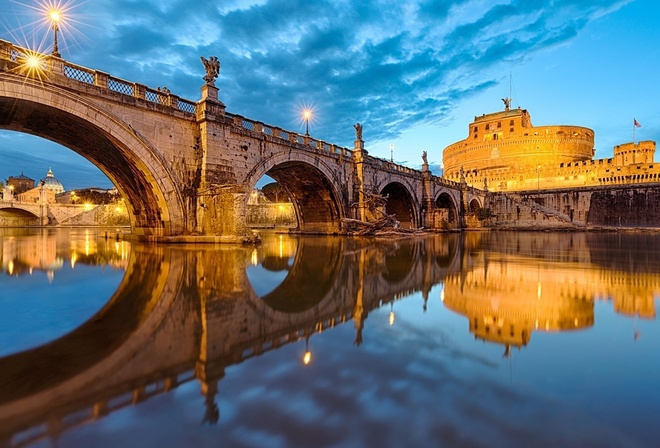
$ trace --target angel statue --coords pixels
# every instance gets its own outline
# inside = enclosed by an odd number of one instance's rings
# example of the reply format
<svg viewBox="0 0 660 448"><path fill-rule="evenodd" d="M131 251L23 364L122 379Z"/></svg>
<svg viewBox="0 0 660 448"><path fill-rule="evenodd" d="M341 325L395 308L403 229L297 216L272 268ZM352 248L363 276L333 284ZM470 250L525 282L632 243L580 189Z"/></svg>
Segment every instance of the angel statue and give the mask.
<svg viewBox="0 0 660 448"><path fill-rule="evenodd" d="M354 127L356 131L356 140L362 140L362 133L363 127L359 122L355 124Z"/></svg>
<svg viewBox="0 0 660 448"><path fill-rule="evenodd" d="M215 78L219 77L220 67L220 63L217 57L211 56L208 60L202 56L200 58L203 64L206 71L206 75L203 78L207 85L215 87Z"/></svg>

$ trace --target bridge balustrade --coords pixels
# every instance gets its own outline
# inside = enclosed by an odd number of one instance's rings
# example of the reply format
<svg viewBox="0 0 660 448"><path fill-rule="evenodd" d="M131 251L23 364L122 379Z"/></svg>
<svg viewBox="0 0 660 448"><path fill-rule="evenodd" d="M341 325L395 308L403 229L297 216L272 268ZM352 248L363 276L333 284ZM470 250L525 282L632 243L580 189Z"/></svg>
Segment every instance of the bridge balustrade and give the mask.
<svg viewBox="0 0 660 448"><path fill-rule="evenodd" d="M280 128L272 126L259 122L250 120L240 115L228 113L224 114L232 120L235 126L252 131L267 135L314 148L318 151L325 152L331 154L337 154L346 159L352 159L352 151L347 148L342 147L293 132L284 130Z"/></svg>
<svg viewBox="0 0 660 448"><path fill-rule="evenodd" d="M104 73L71 63L49 55L41 55L27 49L14 45L9 42L0 40L0 59L4 59L19 63L32 55L38 56L41 61L41 69L53 73L58 73L69 79L87 84L93 85L119 93L144 99L150 102L167 106L192 114L196 113L196 103L188 100L180 99L177 95L172 95L168 92L149 88L145 86L108 75Z"/></svg>

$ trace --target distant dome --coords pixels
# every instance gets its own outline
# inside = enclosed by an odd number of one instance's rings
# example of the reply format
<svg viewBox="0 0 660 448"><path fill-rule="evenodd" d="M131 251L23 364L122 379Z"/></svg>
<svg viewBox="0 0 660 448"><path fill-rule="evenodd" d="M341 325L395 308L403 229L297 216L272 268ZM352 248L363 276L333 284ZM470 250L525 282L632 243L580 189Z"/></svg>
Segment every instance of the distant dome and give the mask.
<svg viewBox="0 0 660 448"><path fill-rule="evenodd" d="M41 179L40 184L41 185L57 194L64 193L64 188L61 182L55 178L50 167L45 178Z"/></svg>

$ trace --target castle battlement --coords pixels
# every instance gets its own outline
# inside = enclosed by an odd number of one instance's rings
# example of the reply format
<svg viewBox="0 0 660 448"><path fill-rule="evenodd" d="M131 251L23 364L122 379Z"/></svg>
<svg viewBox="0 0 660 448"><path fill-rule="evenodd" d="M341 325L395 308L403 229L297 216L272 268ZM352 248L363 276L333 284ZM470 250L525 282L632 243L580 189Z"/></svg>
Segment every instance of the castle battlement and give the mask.
<svg viewBox="0 0 660 448"><path fill-rule="evenodd" d="M444 177L459 182L462 173L468 185L482 187L486 184L491 191L513 191L653 182L660 182L660 163L656 167L653 163L656 146L654 141L631 142L615 146L613 158L594 160L594 131L586 127L567 125L533 126L528 110L517 108L478 116L469 124L468 137L445 148L443 152Z"/></svg>

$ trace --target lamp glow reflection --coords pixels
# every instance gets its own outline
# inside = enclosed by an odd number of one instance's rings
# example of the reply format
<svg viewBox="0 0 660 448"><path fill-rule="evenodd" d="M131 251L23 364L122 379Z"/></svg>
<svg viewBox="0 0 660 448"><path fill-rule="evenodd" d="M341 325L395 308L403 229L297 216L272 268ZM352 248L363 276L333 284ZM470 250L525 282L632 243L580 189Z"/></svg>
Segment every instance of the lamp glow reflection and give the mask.
<svg viewBox="0 0 660 448"><path fill-rule="evenodd" d="M309 349L309 336L307 336L306 339L306 345L305 352L303 356L302 361L304 365L308 365L311 363L312 357L311 352Z"/></svg>

